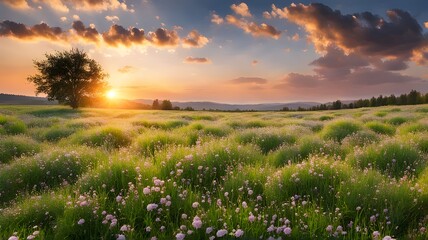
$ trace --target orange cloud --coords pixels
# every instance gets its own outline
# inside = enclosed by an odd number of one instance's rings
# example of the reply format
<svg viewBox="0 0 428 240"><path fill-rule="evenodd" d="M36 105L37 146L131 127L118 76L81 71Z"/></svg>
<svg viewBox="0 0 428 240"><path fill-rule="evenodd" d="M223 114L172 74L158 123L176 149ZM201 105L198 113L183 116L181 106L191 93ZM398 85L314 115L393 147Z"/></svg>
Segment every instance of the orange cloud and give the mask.
<svg viewBox="0 0 428 240"><path fill-rule="evenodd" d="M118 69L119 72L122 73L126 73L130 72L135 69L135 67L127 65L125 66L124 66Z"/></svg>
<svg viewBox="0 0 428 240"><path fill-rule="evenodd" d="M186 63L210 63L212 62L208 59L204 57L186 57L183 62Z"/></svg>
<svg viewBox="0 0 428 240"><path fill-rule="evenodd" d="M200 48L206 45L209 41L209 39L203 35L198 32L198 31L194 29L188 34L186 38L183 39L183 46L186 48L192 48L190 47Z"/></svg>
<svg viewBox="0 0 428 240"><path fill-rule="evenodd" d="M176 31L174 30L170 30L163 28L159 28L154 32L149 32L148 35L148 40L154 45L164 47L169 47L167 46L173 47L178 45L180 39Z"/></svg>
<svg viewBox="0 0 428 240"><path fill-rule="evenodd" d="M27 2L26 0L0 0L0 3L2 3L12 8L24 10L25 9L30 9L30 7Z"/></svg>
<svg viewBox="0 0 428 240"><path fill-rule="evenodd" d="M69 8L86 11L98 11L115 10L120 9L124 11L134 12L134 10L129 8L127 4L118 0L0 0L3 3L7 5L12 8L19 9L31 9L29 2L38 3L42 3L50 7L55 10L63 12L69 12Z"/></svg>
<svg viewBox="0 0 428 240"><path fill-rule="evenodd" d="M258 84L256 85L266 84L268 81L266 79L257 77L238 77L240 78L233 79L229 81L230 83L237 84Z"/></svg>
<svg viewBox="0 0 428 240"><path fill-rule="evenodd" d="M120 20L118 16L106 16L105 18L106 20L114 23L115 22L119 21Z"/></svg>
<svg viewBox="0 0 428 240"><path fill-rule="evenodd" d="M270 25L264 23L260 24L260 25L254 22L249 22L244 19L240 19L236 17L231 15L227 15L225 18L227 23L228 23L237 27L243 30L247 33L250 34L255 37L270 37L275 39L279 39L281 32L274 27Z"/></svg>
<svg viewBox="0 0 428 240"><path fill-rule="evenodd" d="M216 14L212 14L211 21L211 22L216 24L218 25L223 23L224 21L224 19L218 15Z"/></svg>
<svg viewBox="0 0 428 240"><path fill-rule="evenodd" d="M234 4L231 5L231 9L238 15L241 15L243 17L250 17L253 15L250 12L250 11L247 4L243 2L238 5Z"/></svg>

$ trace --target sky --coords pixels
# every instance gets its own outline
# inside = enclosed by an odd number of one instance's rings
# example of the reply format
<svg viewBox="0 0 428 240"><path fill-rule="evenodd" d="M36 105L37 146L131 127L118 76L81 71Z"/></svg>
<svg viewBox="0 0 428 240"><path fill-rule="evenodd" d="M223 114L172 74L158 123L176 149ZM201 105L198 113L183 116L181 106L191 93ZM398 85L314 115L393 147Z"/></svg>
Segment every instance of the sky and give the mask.
<svg viewBox="0 0 428 240"><path fill-rule="evenodd" d="M413 89L428 93L428 0L332 0L320 1L258 0L244 1L210 0L0 0L0 92L35 96L35 87L25 79L36 72L32 60L43 60L45 54L77 48L84 50L92 58L99 62L109 76L106 80L121 99L169 99L175 101L213 101L227 103L253 103L311 101L325 102L338 99L349 100L374 96L405 93Z"/></svg>

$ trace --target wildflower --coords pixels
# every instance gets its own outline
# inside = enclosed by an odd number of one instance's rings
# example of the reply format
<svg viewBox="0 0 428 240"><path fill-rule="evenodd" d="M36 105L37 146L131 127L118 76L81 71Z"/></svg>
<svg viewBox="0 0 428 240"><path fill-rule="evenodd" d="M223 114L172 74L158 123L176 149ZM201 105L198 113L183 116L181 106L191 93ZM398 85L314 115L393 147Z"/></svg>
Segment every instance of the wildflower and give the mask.
<svg viewBox="0 0 428 240"><path fill-rule="evenodd" d="M228 233L227 230L223 229L221 229L217 231L216 236L218 237L222 237L226 235Z"/></svg>
<svg viewBox="0 0 428 240"><path fill-rule="evenodd" d="M239 237L243 236L244 232L243 230L239 229L237 229L235 233L235 237L239 238Z"/></svg>
<svg viewBox="0 0 428 240"><path fill-rule="evenodd" d="M185 234L181 233L177 233L179 234L176 234L176 239L179 240L183 240L185 238Z"/></svg>
<svg viewBox="0 0 428 240"><path fill-rule="evenodd" d="M19 240L19 238L15 236L12 236L7 239L9 240Z"/></svg>
<svg viewBox="0 0 428 240"><path fill-rule="evenodd" d="M121 234L119 234L117 238L117 240L126 240L126 239L125 235Z"/></svg>
<svg viewBox="0 0 428 240"><path fill-rule="evenodd" d="M376 216L374 215L373 214L370 218L370 222L375 222L376 220Z"/></svg>
<svg viewBox="0 0 428 240"><path fill-rule="evenodd" d="M151 203L152 204L148 204L147 207L147 211L151 211L157 208L159 206L157 204Z"/></svg>
<svg viewBox="0 0 428 240"><path fill-rule="evenodd" d="M394 239L393 238L389 236L385 236L382 240L396 240Z"/></svg>
<svg viewBox="0 0 428 240"><path fill-rule="evenodd" d="M378 239L380 236L380 232L379 231L375 231L372 233L373 239Z"/></svg>
<svg viewBox="0 0 428 240"><path fill-rule="evenodd" d="M289 227L286 227L283 231L285 235L290 235L292 231L293 230Z"/></svg>
<svg viewBox="0 0 428 240"><path fill-rule="evenodd" d="M143 194L148 195L146 194L150 194L151 191L149 187L145 187L143 190Z"/></svg>
<svg viewBox="0 0 428 240"><path fill-rule="evenodd" d="M117 203L118 202L121 202L122 198L122 196L118 195L116 198Z"/></svg>
<svg viewBox="0 0 428 240"><path fill-rule="evenodd" d="M151 227L147 226L149 227L146 227L145 231L147 232L151 232Z"/></svg>
<svg viewBox="0 0 428 240"><path fill-rule="evenodd" d="M327 233L328 232L332 232L333 228L333 226L332 225L328 225L326 228Z"/></svg>
<svg viewBox="0 0 428 240"><path fill-rule="evenodd" d="M128 229L127 225L123 225L120 229L120 231L124 232L128 231Z"/></svg>
<svg viewBox="0 0 428 240"><path fill-rule="evenodd" d="M187 219L187 214L184 214L184 212L181 216L182 219Z"/></svg>
<svg viewBox="0 0 428 240"><path fill-rule="evenodd" d="M248 206L246 202L244 200L242 203L242 207L245 208L249 207Z"/></svg>
<svg viewBox="0 0 428 240"><path fill-rule="evenodd" d="M35 239L36 236L32 235L29 235L27 238L27 240L30 240Z"/></svg>
<svg viewBox="0 0 428 240"><path fill-rule="evenodd" d="M249 217L250 218L248 218L251 223L254 222L255 218L255 217L251 212Z"/></svg>
<svg viewBox="0 0 428 240"><path fill-rule="evenodd" d="M193 208L198 208L200 204L198 202L194 202L192 205Z"/></svg>
<svg viewBox="0 0 428 240"><path fill-rule="evenodd" d="M197 229L201 228L202 224L202 223L201 219L197 216L195 216L193 220L192 225L195 229Z"/></svg>
<svg viewBox="0 0 428 240"><path fill-rule="evenodd" d="M77 225L81 225L85 223L85 220L84 219L80 219L77 223L79 224Z"/></svg>
<svg viewBox="0 0 428 240"><path fill-rule="evenodd" d="M210 234L213 230L213 228L212 227L208 227L207 229L206 227L206 234Z"/></svg>
<svg viewBox="0 0 428 240"><path fill-rule="evenodd" d="M248 195L252 195L253 194L253 190L249 189L251 190L248 190Z"/></svg>

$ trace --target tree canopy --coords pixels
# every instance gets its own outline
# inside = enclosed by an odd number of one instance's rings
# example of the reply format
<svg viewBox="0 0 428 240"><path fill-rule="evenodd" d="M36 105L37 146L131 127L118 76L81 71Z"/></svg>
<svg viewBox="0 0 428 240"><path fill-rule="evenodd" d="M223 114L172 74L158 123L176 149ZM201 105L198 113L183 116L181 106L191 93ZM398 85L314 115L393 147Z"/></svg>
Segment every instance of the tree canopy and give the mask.
<svg viewBox="0 0 428 240"><path fill-rule="evenodd" d="M79 107L83 100L95 98L104 93L107 88L107 82L103 80L107 77L100 65L94 60L89 58L86 53L78 49L73 49L69 51L57 52L53 54L45 54L46 59L40 61L34 60L34 65L38 73L27 78L28 81L36 84L36 94L42 93L47 94L48 100L58 100L60 103L68 105L75 109Z"/></svg>

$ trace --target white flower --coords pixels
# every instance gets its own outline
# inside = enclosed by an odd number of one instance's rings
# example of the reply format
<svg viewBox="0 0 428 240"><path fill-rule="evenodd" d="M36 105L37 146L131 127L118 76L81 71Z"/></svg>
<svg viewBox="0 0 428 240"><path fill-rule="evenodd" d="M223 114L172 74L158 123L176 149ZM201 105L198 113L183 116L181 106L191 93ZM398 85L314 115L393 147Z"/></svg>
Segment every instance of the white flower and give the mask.
<svg viewBox="0 0 428 240"><path fill-rule="evenodd" d="M228 231L224 229L221 229L217 231L216 235L217 237L221 237L225 236L228 232Z"/></svg>
<svg viewBox="0 0 428 240"><path fill-rule="evenodd" d="M372 235L374 239L378 239L380 236L380 232L378 231L374 231L372 234Z"/></svg>
<svg viewBox="0 0 428 240"><path fill-rule="evenodd" d="M239 238L239 237L243 236L244 232L243 230L239 229L237 229L235 233L235 237Z"/></svg>
<svg viewBox="0 0 428 240"><path fill-rule="evenodd" d="M193 220L192 225L195 229L197 229L201 228L202 224L202 223L201 219L197 216L195 216Z"/></svg>
<svg viewBox="0 0 428 240"><path fill-rule="evenodd" d="M285 235L290 235L292 231L293 230L289 227L286 227L283 231Z"/></svg>
<svg viewBox="0 0 428 240"><path fill-rule="evenodd" d="M119 234L117 238L117 240L126 240L126 239L125 235L121 234Z"/></svg>
<svg viewBox="0 0 428 240"><path fill-rule="evenodd" d="M194 202L192 205L193 208L198 208L200 204L198 202Z"/></svg>
<svg viewBox="0 0 428 240"><path fill-rule="evenodd" d="M248 206L246 202L244 200L242 203L242 207L245 208L249 207Z"/></svg>
<svg viewBox="0 0 428 240"><path fill-rule="evenodd" d="M183 240L185 238L185 234L181 233L177 233L179 234L176 234L176 239L179 240Z"/></svg>
<svg viewBox="0 0 428 240"><path fill-rule="evenodd" d="M248 195L252 195L253 194L253 190L249 189L251 190L248 190Z"/></svg>
<svg viewBox="0 0 428 240"><path fill-rule="evenodd" d="M79 224L77 225L81 225L85 223L85 220L84 219L80 219L77 223Z"/></svg>
<svg viewBox="0 0 428 240"><path fill-rule="evenodd" d="M27 238L27 240L30 240L35 239L36 236L32 235L29 235Z"/></svg>
<svg viewBox="0 0 428 240"><path fill-rule="evenodd" d="M151 211L155 209L157 209L158 205L153 203L149 204L147 206L147 211Z"/></svg>
<svg viewBox="0 0 428 240"><path fill-rule="evenodd" d="M9 240L18 240L20 239L16 236L12 236L7 239Z"/></svg>
<svg viewBox="0 0 428 240"><path fill-rule="evenodd" d="M390 236L386 236L381 240L396 240L394 239Z"/></svg>

